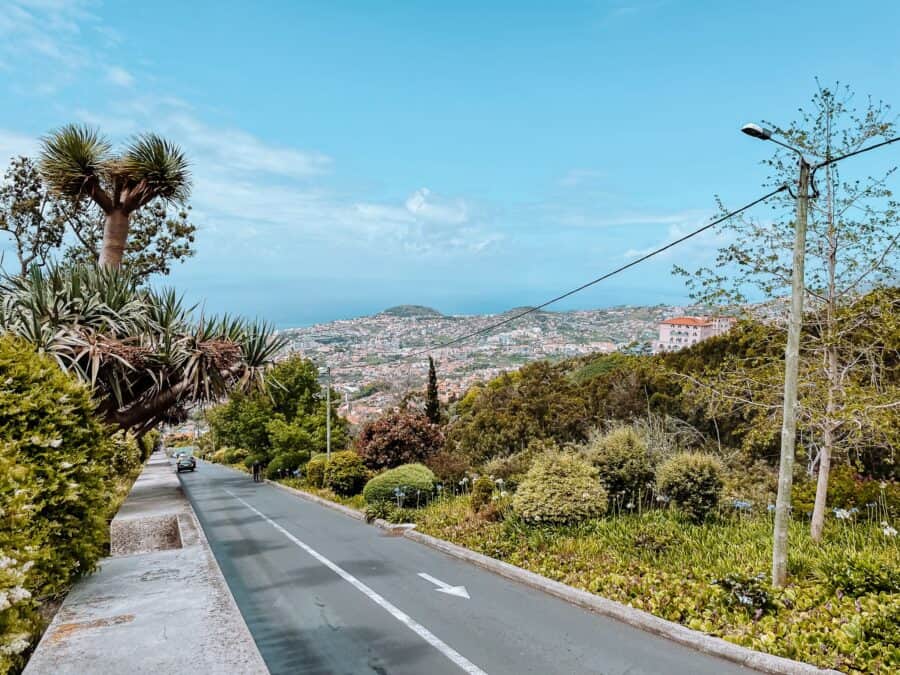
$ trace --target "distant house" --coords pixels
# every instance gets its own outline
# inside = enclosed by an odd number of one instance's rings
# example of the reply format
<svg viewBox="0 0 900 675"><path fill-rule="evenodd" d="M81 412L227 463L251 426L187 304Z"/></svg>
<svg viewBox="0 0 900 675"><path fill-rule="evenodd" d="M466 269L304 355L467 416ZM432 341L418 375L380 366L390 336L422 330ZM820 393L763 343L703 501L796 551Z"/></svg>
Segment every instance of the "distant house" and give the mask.
<svg viewBox="0 0 900 675"><path fill-rule="evenodd" d="M711 337L727 333L737 320L731 317L711 317L681 316L667 319L659 323L659 336L653 347L654 353L674 351L691 346Z"/></svg>

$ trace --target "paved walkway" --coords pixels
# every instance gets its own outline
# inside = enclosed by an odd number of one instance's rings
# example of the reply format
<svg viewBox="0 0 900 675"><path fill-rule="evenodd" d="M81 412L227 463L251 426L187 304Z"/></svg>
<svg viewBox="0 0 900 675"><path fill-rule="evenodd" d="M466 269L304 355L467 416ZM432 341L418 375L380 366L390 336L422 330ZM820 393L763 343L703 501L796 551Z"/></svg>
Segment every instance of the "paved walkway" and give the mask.
<svg viewBox="0 0 900 675"><path fill-rule="evenodd" d="M25 675L144 675L168 673L261 675L268 672L227 587L169 461L161 455L152 456L111 527L113 556L102 561L100 571L78 582L67 597L26 668Z"/></svg>

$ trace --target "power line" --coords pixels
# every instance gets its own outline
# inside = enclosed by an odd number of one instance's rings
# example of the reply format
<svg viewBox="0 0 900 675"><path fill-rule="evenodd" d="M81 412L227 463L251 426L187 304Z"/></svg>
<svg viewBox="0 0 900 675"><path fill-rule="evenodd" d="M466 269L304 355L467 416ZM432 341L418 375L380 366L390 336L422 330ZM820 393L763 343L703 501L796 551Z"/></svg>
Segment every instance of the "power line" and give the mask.
<svg viewBox="0 0 900 675"><path fill-rule="evenodd" d="M898 136L845 154L824 160L812 166L813 171L818 169L848 158L900 141L900 136Z"/></svg>
<svg viewBox="0 0 900 675"><path fill-rule="evenodd" d="M348 370L397 363L424 355L436 350L455 345L513 322L525 316L538 311L582 291L643 262L700 234L786 190L789 186L785 184L749 203L716 219L709 223L669 243L588 282L535 306L482 328L475 330L453 339L430 347L377 364L352 364L344 366L335 366L332 370Z"/></svg>

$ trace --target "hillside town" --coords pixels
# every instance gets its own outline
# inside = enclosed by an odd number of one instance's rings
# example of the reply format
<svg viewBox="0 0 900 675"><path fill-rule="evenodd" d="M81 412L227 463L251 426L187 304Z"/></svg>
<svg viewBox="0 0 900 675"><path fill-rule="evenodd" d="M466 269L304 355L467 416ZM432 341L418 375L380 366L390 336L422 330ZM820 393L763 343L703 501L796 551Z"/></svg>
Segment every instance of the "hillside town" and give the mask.
<svg viewBox="0 0 900 675"><path fill-rule="evenodd" d="M699 307L657 305L648 307L624 306L603 309L556 312L539 311L528 314L488 332L487 327L524 312L527 308L512 309L502 314L448 316L428 307L405 305L388 309L375 315L286 330L289 354L298 353L331 370L332 385L343 397L340 413L356 424L374 417L412 393L422 389L427 372L427 355L410 357L418 352L474 332L486 331L476 337L430 352L438 366L440 395L446 402L460 398L473 383L487 380L530 361L621 351L648 352L672 351L726 331L735 321L730 318L706 318Z"/></svg>

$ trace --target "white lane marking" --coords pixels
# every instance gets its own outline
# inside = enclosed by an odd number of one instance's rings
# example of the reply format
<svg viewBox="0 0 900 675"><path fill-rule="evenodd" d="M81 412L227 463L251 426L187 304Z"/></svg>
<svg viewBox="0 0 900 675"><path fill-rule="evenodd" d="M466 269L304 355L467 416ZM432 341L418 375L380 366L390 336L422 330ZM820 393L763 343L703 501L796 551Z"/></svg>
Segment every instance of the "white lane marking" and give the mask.
<svg viewBox="0 0 900 675"><path fill-rule="evenodd" d="M487 673L471 662L437 637L427 629L349 573L307 545L247 502L230 491L225 489L225 492L240 502L246 507L271 525L316 560L330 569L365 595L422 638L465 672L471 675L487 675Z"/></svg>
<svg viewBox="0 0 900 675"><path fill-rule="evenodd" d="M433 590L447 594L470 599L470 596L465 586L452 586L426 573L419 572L418 576L438 587Z"/></svg>

